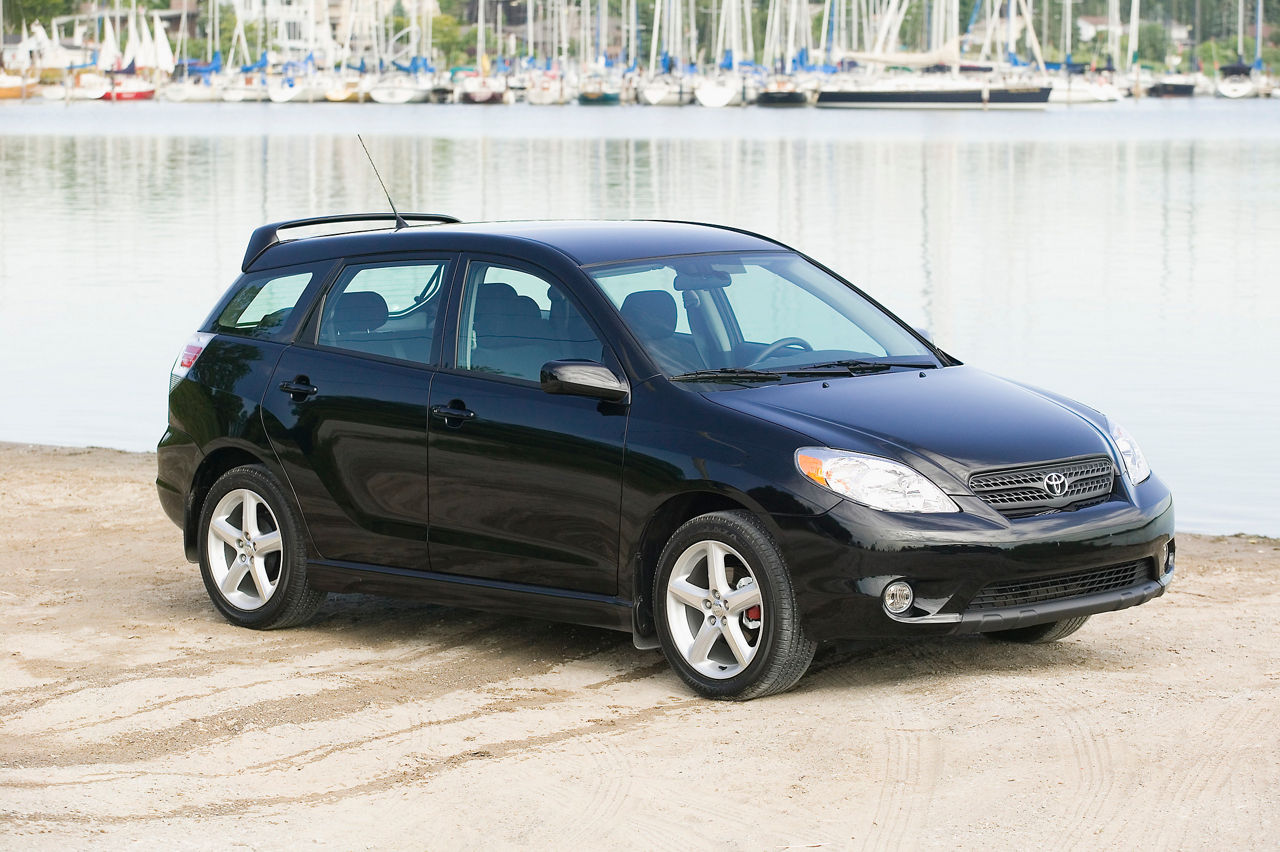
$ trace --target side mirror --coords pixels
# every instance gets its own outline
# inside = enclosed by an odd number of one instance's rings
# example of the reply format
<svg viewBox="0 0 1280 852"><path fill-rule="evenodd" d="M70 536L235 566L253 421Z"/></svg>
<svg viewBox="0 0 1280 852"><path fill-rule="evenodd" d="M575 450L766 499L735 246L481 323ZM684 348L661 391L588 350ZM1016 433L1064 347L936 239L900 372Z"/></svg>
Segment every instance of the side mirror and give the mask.
<svg viewBox="0 0 1280 852"><path fill-rule="evenodd" d="M928 328L923 327L915 327L914 330L929 343L934 344L934 339Z"/></svg>
<svg viewBox="0 0 1280 852"><path fill-rule="evenodd" d="M545 363L541 368L541 387L546 393L585 396L613 402L625 401L629 396L629 386L625 379L618 378L610 369L599 363L592 361L566 360L553 360Z"/></svg>

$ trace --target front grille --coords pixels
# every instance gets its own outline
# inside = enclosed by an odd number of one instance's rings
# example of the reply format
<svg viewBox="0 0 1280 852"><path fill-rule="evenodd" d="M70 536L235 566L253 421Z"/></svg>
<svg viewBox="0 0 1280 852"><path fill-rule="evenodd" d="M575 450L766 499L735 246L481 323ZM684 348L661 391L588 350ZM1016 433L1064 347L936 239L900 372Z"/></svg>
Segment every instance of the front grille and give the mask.
<svg viewBox="0 0 1280 852"><path fill-rule="evenodd" d="M1011 517L1080 507L1101 502L1112 492L1116 473L1112 460L1104 455L984 472L970 476L969 487L975 494L1001 513Z"/></svg>
<svg viewBox="0 0 1280 852"><path fill-rule="evenodd" d="M970 601L969 608L980 610L1014 607L1078 597L1099 593L1125 589L1152 578L1151 559L1144 559L1109 567L1051 577L1014 581L1007 581L988 584Z"/></svg>

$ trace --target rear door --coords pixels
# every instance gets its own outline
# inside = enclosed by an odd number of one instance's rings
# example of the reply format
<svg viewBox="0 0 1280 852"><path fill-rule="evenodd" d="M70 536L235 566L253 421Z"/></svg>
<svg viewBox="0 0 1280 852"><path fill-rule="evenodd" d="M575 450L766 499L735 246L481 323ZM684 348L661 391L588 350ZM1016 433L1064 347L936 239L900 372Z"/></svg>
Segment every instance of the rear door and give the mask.
<svg viewBox="0 0 1280 852"><path fill-rule="evenodd" d="M430 388L439 354L438 320L455 263L452 256L444 255L346 264L298 341L286 350L267 389L264 404L267 433L293 487L317 551L328 560L421 570L430 568L427 538L429 505L427 420Z"/></svg>
<svg viewBox="0 0 1280 852"><path fill-rule="evenodd" d="M430 446L431 560L435 571L505 582L612 595L618 590L618 530L627 406L588 398L546 394L539 385L540 366L548 360L578 358L600 361L621 374L620 367L570 291L546 271L506 259L471 256L461 283L454 334L431 390Z"/></svg>

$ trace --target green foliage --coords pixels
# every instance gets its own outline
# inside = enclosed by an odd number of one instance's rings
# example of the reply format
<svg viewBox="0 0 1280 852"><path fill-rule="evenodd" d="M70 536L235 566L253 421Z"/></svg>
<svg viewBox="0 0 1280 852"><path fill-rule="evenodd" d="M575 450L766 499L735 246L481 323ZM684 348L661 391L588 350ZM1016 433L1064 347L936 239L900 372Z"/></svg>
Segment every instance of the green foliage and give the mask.
<svg viewBox="0 0 1280 852"><path fill-rule="evenodd" d="M4 0L4 29L8 32L18 32L24 22L29 24L39 20L47 26L51 18L76 12L78 4L75 0Z"/></svg>
<svg viewBox="0 0 1280 852"><path fill-rule="evenodd" d="M466 49L474 44L474 28L467 28L465 34L456 17L446 14L433 17L432 24L432 39L434 47L439 53L443 65L447 67L462 64L467 61Z"/></svg>
<svg viewBox="0 0 1280 852"><path fill-rule="evenodd" d="M1168 33L1165 27L1156 23L1143 22L1140 27L1138 48L1140 61L1163 64L1170 48Z"/></svg>

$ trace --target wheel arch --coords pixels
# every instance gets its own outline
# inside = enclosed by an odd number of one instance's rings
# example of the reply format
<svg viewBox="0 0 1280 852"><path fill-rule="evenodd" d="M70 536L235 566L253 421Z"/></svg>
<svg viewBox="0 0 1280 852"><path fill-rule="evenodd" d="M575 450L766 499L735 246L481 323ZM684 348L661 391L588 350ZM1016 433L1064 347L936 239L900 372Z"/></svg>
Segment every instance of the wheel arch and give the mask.
<svg viewBox="0 0 1280 852"><path fill-rule="evenodd" d="M214 483L228 471L246 465L268 466L267 461L258 454L241 445L220 446L207 453L197 467L188 490L183 525L185 554L189 561L196 562L199 558L197 529L204 502Z"/></svg>
<svg viewBox="0 0 1280 852"><path fill-rule="evenodd" d="M770 532L776 532L776 525L771 517L748 499L722 491L698 489L679 493L668 498L651 513L631 551L631 590L633 605L633 642L636 648L650 649L659 647L653 619L652 585L661 553L672 536L682 525L698 516L718 511L745 511L760 519Z"/></svg>

